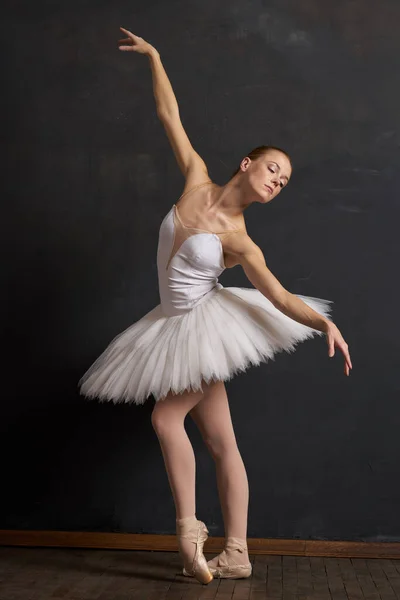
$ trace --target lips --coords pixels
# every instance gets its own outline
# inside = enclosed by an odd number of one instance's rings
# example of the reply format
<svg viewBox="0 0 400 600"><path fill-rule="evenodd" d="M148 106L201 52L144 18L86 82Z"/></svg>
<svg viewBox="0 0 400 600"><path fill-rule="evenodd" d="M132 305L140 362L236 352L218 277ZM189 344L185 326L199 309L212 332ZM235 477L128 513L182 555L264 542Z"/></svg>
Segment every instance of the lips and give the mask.
<svg viewBox="0 0 400 600"><path fill-rule="evenodd" d="M273 188L272 190L271 186L269 186L266 184L264 184L270 192L272 194L273 192Z"/></svg>

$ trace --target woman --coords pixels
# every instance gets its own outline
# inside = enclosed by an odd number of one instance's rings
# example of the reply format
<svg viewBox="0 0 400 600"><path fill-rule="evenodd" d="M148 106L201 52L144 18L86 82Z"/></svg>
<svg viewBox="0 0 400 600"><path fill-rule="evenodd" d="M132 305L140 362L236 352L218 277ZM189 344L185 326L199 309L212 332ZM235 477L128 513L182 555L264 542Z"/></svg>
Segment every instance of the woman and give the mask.
<svg viewBox="0 0 400 600"><path fill-rule="evenodd" d="M292 170L290 158L282 149L269 146L258 147L242 160L238 169L225 186L219 186L210 180L206 164L193 148L182 126L175 96L156 49L141 38L122 28L127 37L120 41L120 50L137 52L149 56L158 115L164 126L186 183L182 196L165 217L160 227L157 260L161 304L116 337L80 380L82 395L108 401L143 403L150 394L156 399L151 421L159 440L176 508L176 529L180 554L184 565L183 573L207 584L215 577L237 578L250 576L252 571L246 543L248 500L248 483L245 468L236 443L224 382L238 372L271 359L280 351L293 351L297 343L315 335L326 335L330 357L339 347L345 358L344 374L348 375L352 366L347 345L338 329L328 317L330 301L290 294L267 268L262 251L247 235L243 211L254 202L267 204L289 183ZM195 515L195 457L183 423L188 413L194 419L215 461L219 493L223 512L226 540L223 552L207 563L202 550L209 530ZM240 264L254 288L224 288L217 280L223 270Z"/></svg>

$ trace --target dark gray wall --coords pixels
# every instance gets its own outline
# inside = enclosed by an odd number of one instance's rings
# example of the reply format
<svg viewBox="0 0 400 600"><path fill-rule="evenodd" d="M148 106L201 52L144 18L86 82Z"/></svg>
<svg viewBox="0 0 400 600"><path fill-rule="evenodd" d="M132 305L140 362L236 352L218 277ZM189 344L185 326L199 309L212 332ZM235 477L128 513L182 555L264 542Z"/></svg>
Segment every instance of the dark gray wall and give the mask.
<svg viewBox="0 0 400 600"><path fill-rule="evenodd" d="M114 336L159 304L156 265L157 232L163 218L182 191L184 182L155 109L148 58L118 51L119 25L149 40L159 51L179 102L183 122L195 148L206 159L212 179L223 185L252 146L271 143L286 148L293 158L294 172L289 188L268 206L255 205L245 214L249 233L264 251L269 267L289 291L333 300L333 318L349 344L354 368L349 378L344 376L341 353L329 360L324 337L302 343L295 352L242 374L226 384L238 441L247 469L250 487L249 537L400 541L399 416L399 208L400 4L391 0L323 3L317 0L149 2L9 2L3 18L3 161L2 194L3 366L1 415L2 469L0 528L175 533L175 512L158 442L151 425L152 397L141 407L88 401L78 395L77 380ZM197 455L197 515L208 524L211 535L224 535L212 460L190 418L186 425ZM251 286L239 266L222 274L222 285Z"/></svg>

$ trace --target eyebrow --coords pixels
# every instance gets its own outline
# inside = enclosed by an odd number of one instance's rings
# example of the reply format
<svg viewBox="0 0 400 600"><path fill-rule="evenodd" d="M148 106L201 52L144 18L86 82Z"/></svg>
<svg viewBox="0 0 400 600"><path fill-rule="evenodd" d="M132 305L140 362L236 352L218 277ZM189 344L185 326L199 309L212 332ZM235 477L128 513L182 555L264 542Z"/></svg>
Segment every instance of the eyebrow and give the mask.
<svg viewBox="0 0 400 600"><path fill-rule="evenodd" d="M268 162L272 162L277 165L277 166L280 171L280 165L274 161L269 160L271 161ZM286 175L282 175L282 177L286 178L287 182L289 179Z"/></svg>

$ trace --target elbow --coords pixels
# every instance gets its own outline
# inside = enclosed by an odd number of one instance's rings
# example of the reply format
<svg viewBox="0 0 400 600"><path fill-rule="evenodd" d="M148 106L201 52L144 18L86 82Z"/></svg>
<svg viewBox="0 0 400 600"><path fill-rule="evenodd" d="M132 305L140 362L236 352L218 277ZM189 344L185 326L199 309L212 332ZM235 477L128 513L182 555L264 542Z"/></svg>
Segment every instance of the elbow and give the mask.
<svg viewBox="0 0 400 600"><path fill-rule="evenodd" d="M157 110L157 116L162 123L167 120L167 113L164 111L166 110L158 109Z"/></svg>
<svg viewBox="0 0 400 600"><path fill-rule="evenodd" d="M271 272L267 267L261 253L250 252L240 259L246 275L249 280L276 308L280 310L288 304L290 294L279 281Z"/></svg>
<svg viewBox="0 0 400 600"><path fill-rule="evenodd" d="M161 108L162 107L158 107L157 110L157 115L160 121L164 123L169 121L173 121L175 119L180 119L179 110L177 109L175 110L169 109L165 107Z"/></svg>
<svg viewBox="0 0 400 600"><path fill-rule="evenodd" d="M286 308L288 304L288 298L290 294L286 289L282 288L279 292L275 293L270 299L275 308L283 312Z"/></svg>

